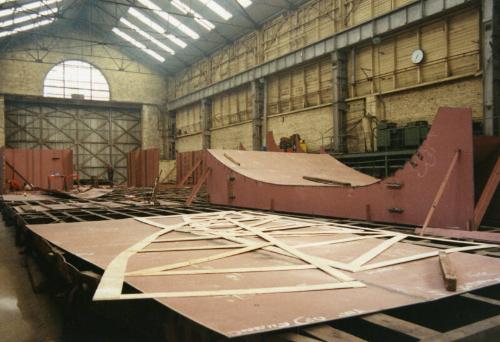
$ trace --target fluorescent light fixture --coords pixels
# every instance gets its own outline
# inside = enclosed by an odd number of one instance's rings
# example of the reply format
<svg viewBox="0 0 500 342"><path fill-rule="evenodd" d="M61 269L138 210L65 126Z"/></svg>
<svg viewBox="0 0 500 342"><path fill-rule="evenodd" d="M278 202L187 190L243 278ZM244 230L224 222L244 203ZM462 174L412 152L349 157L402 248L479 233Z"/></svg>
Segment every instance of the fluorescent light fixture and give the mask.
<svg viewBox="0 0 500 342"><path fill-rule="evenodd" d="M51 16L57 13L58 9L54 8L55 9L50 9L42 11L38 13L15 17L12 19L7 20L0 22L0 27L6 27L18 24L43 17Z"/></svg>
<svg viewBox="0 0 500 342"><path fill-rule="evenodd" d="M154 51L148 48L143 44L139 42L127 34L115 27L115 28L112 29L112 32L133 45L162 63L165 61L165 58L160 55Z"/></svg>
<svg viewBox="0 0 500 342"><path fill-rule="evenodd" d="M223 7L213 0L197 0L225 20L229 20L233 15L229 12Z"/></svg>
<svg viewBox="0 0 500 342"><path fill-rule="evenodd" d="M47 6L47 7L51 5L63 1L61 0L46 0L42 1L37 1L29 3L19 7L15 7L3 10L0 10L0 17L2 17L15 14L16 13L22 12L31 11L35 10L41 7Z"/></svg>
<svg viewBox="0 0 500 342"><path fill-rule="evenodd" d="M131 29L135 31L161 48L169 53L173 55L175 54L175 51L161 42L156 39L152 36L135 25L130 22L126 19L122 17L120 21Z"/></svg>
<svg viewBox="0 0 500 342"><path fill-rule="evenodd" d="M153 11L164 20L178 29L193 39L197 39L200 37L198 33L194 31L190 28L185 25L173 16L165 12L158 6L150 0L137 0L144 6Z"/></svg>
<svg viewBox="0 0 500 342"><path fill-rule="evenodd" d="M139 20L146 25L150 27L157 32L163 35L174 43L184 49L187 45L184 41L176 37L175 35L171 34L165 34L166 32L164 28L152 20L148 17L137 10L131 7L130 7L128 11L129 13L130 14Z"/></svg>
<svg viewBox="0 0 500 342"><path fill-rule="evenodd" d="M252 3L252 1L250 0L237 0L240 5L245 8L251 5Z"/></svg>
<svg viewBox="0 0 500 342"><path fill-rule="evenodd" d="M185 4L179 0L174 0L170 3L178 9L183 13L187 15L188 14L192 15L195 21L200 25L209 31L216 27L215 26L215 25L211 23L211 22L207 20L201 15Z"/></svg>
<svg viewBox="0 0 500 342"><path fill-rule="evenodd" d="M22 26L16 28L12 30L0 32L0 38L3 37L7 36L20 32L26 31L42 26L47 25L51 23L56 20L53 18L49 19L47 19L40 21L32 23Z"/></svg>

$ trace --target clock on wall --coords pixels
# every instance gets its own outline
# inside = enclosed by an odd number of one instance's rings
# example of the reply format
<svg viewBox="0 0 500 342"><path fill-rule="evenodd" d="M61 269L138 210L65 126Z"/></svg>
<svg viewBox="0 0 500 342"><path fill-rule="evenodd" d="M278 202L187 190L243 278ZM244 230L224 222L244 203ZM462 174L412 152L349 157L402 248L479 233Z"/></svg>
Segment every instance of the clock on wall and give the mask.
<svg viewBox="0 0 500 342"><path fill-rule="evenodd" d="M424 51L421 49L418 49L414 50L411 56L411 61L415 64L419 64L423 61L424 57Z"/></svg>

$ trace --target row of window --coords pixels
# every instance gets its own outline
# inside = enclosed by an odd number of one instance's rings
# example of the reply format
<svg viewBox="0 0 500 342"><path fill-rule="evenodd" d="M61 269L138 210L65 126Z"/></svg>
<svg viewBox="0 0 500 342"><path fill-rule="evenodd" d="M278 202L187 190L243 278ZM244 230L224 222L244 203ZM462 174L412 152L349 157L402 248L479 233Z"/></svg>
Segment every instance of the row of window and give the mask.
<svg viewBox="0 0 500 342"><path fill-rule="evenodd" d="M90 64L82 61L74 60L67 60L53 67L47 75L44 81L44 96L50 97L67 98L83 98L89 100L95 100L110 101L110 96L109 86L104 76L97 68Z"/></svg>

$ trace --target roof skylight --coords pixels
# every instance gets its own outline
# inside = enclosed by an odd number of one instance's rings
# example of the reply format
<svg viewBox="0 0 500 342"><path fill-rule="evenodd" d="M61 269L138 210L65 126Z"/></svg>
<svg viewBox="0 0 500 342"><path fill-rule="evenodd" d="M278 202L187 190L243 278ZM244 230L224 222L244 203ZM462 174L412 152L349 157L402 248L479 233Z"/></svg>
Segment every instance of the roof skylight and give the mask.
<svg viewBox="0 0 500 342"><path fill-rule="evenodd" d="M250 0L237 0L240 5L245 8L251 5L252 3L252 1Z"/></svg>
<svg viewBox="0 0 500 342"><path fill-rule="evenodd" d="M139 42L130 36L119 29L115 27L115 28L112 29L112 32L144 52L157 60L163 63L166 59L160 55L156 52L148 48L143 44Z"/></svg>
<svg viewBox="0 0 500 342"><path fill-rule="evenodd" d="M152 10L159 16L168 23L172 25L193 39L197 39L200 37L198 33L193 30L185 25L173 16L165 12L158 6L150 0L138 0L140 3L149 9Z"/></svg>
<svg viewBox="0 0 500 342"><path fill-rule="evenodd" d="M53 18L49 19L47 19L39 21L22 26L16 28L11 30L5 31L0 32L0 38L3 37L18 33L19 32L27 31L41 26L47 25L51 23L56 20Z"/></svg>
<svg viewBox="0 0 500 342"><path fill-rule="evenodd" d="M229 12L223 7L213 0L197 0L225 20L229 20L233 15Z"/></svg>
<svg viewBox="0 0 500 342"><path fill-rule="evenodd" d="M175 54L175 51L161 42L156 39L152 36L135 25L130 22L126 19L122 17L120 21L131 29L135 31L161 48L169 53L173 55Z"/></svg>
<svg viewBox="0 0 500 342"><path fill-rule="evenodd" d="M55 9L50 9L42 11L38 13L30 14L22 16L18 16L11 19L0 22L0 27L6 27L18 24L43 17L51 16L57 13L58 9L54 8Z"/></svg>
<svg viewBox="0 0 500 342"><path fill-rule="evenodd" d="M179 0L172 0L171 3L174 6L178 9L183 13L187 15L188 14L192 15L195 21L200 25L209 31L216 27L215 26L215 25L210 22L197 12L195 11L187 5Z"/></svg>
<svg viewBox="0 0 500 342"><path fill-rule="evenodd" d="M32 11L44 6L49 6L56 3L63 1L61 0L46 0L42 1L37 1L26 4L19 7L15 7L3 10L0 10L0 17L16 14L20 12Z"/></svg>
<svg viewBox="0 0 500 342"><path fill-rule="evenodd" d="M164 28L137 10L131 7L130 7L128 11L129 13L130 14L139 20L143 23L151 28L157 32L163 35L174 43L184 49L187 45L184 41L172 34L165 34L166 32Z"/></svg>

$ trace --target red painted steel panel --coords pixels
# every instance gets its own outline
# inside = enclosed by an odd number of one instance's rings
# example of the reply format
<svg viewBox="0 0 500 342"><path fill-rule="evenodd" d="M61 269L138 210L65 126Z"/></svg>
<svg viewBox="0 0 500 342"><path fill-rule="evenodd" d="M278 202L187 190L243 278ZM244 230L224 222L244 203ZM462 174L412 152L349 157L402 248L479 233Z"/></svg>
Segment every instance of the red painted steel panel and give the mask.
<svg viewBox="0 0 500 342"><path fill-rule="evenodd" d="M129 187L150 187L154 186L155 180L159 172L159 165L160 153L158 148L142 150L138 149L129 152L127 156L128 166L128 179L127 183Z"/></svg>
<svg viewBox="0 0 500 342"><path fill-rule="evenodd" d="M62 191L72 189L73 161L73 154L72 150L29 149L4 149L4 182L14 180L23 187L27 181L37 188L57 190ZM49 177L50 179L50 187L49 184ZM12 170L13 167L16 171Z"/></svg>
<svg viewBox="0 0 500 342"><path fill-rule="evenodd" d="M178 185L181 181L199 160L203 158L204 150L199 150L197 151L193 151L177 153L176 159L177 177L177 183ZM189 184L193 185L196 184L198 179L203 175L204 165L202 165L194 171L192 176L187 180L186 185Z"/></svg>
<svg viewBox="0 0 500 342"><path fill-rule="evenodd" d="M283 184L273 181L256 180L288 175L289 171L300 166L295 160L303 159L312 163L326 156L310 154L287 154L271 152L208 150L206 154L206 164L212 171L207 181L207 189L212 203L232 205L242 207L329 216L362 219L403 224L422 225L456 151L460 150L459 159L451 175L440 202L430 223L431 227L455 228L466 229L471 223L474 207L472 113L470 109L450 108L440 108L427 138L408 163L393 176L372 184L356 186L341 186L318 184L305 184L301 181ZM267 162L259 165L255 165L253 155L257 153L266 153ZM228 155L242 165L236 165L222 155ZM335 179L337 169L332 168L331 172ZM359 173L353 170L352 177L357 177ZM394 188L393 184L402 184L401 188ZM312 173L303 176L314 176Z"/></svg>

